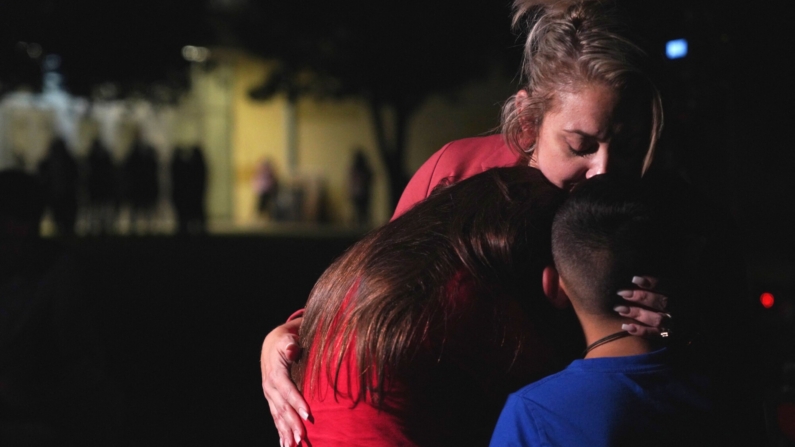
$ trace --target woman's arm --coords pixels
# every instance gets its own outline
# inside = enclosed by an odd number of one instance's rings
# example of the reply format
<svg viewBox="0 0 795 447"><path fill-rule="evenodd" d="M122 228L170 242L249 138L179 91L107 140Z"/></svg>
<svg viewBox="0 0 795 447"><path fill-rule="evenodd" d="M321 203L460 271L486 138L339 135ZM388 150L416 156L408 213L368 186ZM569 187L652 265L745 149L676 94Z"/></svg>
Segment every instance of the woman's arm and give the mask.
<svg viewBox="0 0 795 447"><path fill-rule="evenodd" d="M269 408L281 440L281 445L291 447L299 444L301 440L305 438L305 429L302 420L309 420L309 408L302 396L290 378L290 367L300 356L300 346L298 342L298 334L303 318L297 317L290 320L286 323L277 327L268 334L263 342L260 361L263 392L269 404Z"/></svg>

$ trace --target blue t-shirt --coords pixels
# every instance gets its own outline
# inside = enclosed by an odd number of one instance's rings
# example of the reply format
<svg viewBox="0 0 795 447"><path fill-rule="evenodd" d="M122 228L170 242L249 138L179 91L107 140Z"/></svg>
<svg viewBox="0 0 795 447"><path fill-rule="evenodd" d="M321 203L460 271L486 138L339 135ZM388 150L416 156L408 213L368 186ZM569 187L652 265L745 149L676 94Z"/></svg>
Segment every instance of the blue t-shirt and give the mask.
<svg viewBox="0 0 795 447"><path fill-rule="evenodd" d="M498 421L490 445L494 447L511 446L654 446L712 445L716 435L712 419L712 408L707 381L700 376L689 372L677 362L671 350L662 349L645 355L575 360L563 371L531 384L510 395Z"/></svg>

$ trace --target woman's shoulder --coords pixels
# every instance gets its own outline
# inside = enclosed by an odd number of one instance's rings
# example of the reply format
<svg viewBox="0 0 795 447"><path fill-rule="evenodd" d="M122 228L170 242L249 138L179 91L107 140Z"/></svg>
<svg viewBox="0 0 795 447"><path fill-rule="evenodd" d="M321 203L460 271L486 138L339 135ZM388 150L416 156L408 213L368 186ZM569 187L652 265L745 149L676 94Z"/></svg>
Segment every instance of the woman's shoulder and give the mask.
<svg viewBox="0 0 795 447"><path fill-rule="evenodd" d="M505 166L513 164L517 161L519 155L508 147L501 135L496 134L486 136L466 138L452 141L441 148L432 158L437 158L439 162L446 165L469 166L478 166L489 159L498 164L490 167Z"/></svg>
<svg viewBox="0 0 795 447"><path fill-rule="evenodd" d="M451 184L480 173L491 168L513 166L520 160L519 154L508 147L500 134L468 138L453 141L445 145L428 159L415 173L404 191L395 213L393 219L404 212L419 201L427 197L435 187L441 184Z"/></svg>

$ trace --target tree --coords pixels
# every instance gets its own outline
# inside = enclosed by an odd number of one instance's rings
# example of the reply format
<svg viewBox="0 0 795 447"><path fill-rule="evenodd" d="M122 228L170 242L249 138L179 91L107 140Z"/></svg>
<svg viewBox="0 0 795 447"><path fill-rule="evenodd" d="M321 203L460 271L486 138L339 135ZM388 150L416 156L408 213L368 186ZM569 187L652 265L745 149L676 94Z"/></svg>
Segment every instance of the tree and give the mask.
<svg viewBox="0 0 795 447"><path fill-rule="evenodd" d="M498 64L515 69L519 64L520 49L511 43L509 2L488 2L474 3L437 0L431 2L409 1L391 4L358 0L349 0L344 4L306 0L288 6L281 2L249 3L247 8L227 17L227 27L235 29L242 45L258 55L280 61L280 68L251 93L254 98L263 99L282 92L292 101L307 95L319 98L353 96L365 99L369 107L380 153L389 175L392 202L396 203L408 180L404 165L407 127L411 116L429 95L454 91L465 82L486 74Z"/></svg>
<svg viewBox="0 0 795 447"><path fill-rule="evenodd" d="M42 71L55 60L55 66L48 68L58 70L65 78L65 87L75 95L89 96L95 86L108 82L118 84L120 97L132 92L146 93L157 83L187 88L186 68L188 64L180 54L184 45L203 45L213 43L215 36L210 22L208 9L192 0L142 0L134 2L110 2L99 0L31 0L24 2L2 2L0 8L0 87L6 91L20 85L29 85L36 89L40 88Z"/></svg>
<svg viewBox="0 0 795 447"><path fill-rule="evenodd" d="M445 0L424 1L408 0L393 4L360 0L348 0L342 3L313 0L282 2L259 0L209 0L198 5L193 0L142 0L133 4L104 2L97 0L31 0L2 15L8 22L2 32L19 45L0 49L2 60L23 59L27 64L0 64L0 88L10 89L25 82L40 85L42 63L47 54L58 54L67 89L76 95L90 95L95 87L106 82L116 83L119 97L134 93L150 93L163 83L175 89L187 87L186 63L180 55L183 44L239 46L266 58L279 60L282 66L251 95L261 99L283 92L293 103L299 96L364 98L369 105L378 146L389 175L393 202L397 200L408 178L403 166L408 119L430 94L450 92L473 78L487 74L497 63L516 69L520 53L509 31L510 0L474 3ZM40 45L41 55L31 59L24 44Z"/></svg>

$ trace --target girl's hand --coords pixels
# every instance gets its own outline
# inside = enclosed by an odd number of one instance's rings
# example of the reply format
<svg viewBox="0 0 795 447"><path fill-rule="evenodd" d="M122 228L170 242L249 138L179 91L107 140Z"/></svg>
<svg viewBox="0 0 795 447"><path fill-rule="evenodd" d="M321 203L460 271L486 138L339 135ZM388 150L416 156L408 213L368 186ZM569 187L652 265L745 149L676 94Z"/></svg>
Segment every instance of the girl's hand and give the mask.
<svg viewBox="0 0 795 447"><path fill-rule="evenodd" d="M618 291L618 294L629 304L617 306L614 310L620 315L636 320L637 323L623 325L622 328L633 335L651 338L660 337L664 338L670 336L669 332L671 320L671 315L665 312L668 302L668 298L654 290L657 284L657 278L636 276L631 280L638 288Z"/></svg>
<svg viewBox="0 0 795 447"><path fill-rule="evenodd" d="M298 331L303 318L296 318L276 328L267 335L263 343L260 361L263 392L268 402L271 414L280 437L280 445L288 447L298 446L305 437L305 428L302 420L309 420L308 406L290 377L290 367L300 356L300 347L298 343Z"/></svg>

